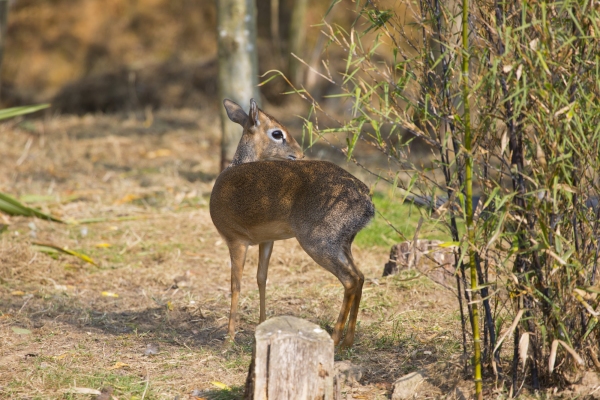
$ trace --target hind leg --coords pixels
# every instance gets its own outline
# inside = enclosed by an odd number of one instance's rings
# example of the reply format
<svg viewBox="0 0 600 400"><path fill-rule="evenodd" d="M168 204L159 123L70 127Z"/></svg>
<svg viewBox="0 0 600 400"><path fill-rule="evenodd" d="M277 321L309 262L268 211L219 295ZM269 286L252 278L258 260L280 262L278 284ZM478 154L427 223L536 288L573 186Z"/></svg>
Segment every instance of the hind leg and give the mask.
<svg viewBox="0 0 600 400"><path fill-rule="evenodd" d="M310 239L305 240L299 235L298 239L301 245L314 261L335 275L340 281L344 287L344 296L341 309L336 323L332 337L336 346L338 345L341 339L346 322L350 316L347 335L342 345L344 347L350 347L353 343L357 317L364 279L363 275L354 264L351 254L348 250L350 246L351 240L344 245L336 244L336 241L327 243L310 241Z"/></svg>
<svg viewBox="0 0 600 400"><path fill-rule="evenodd" d="M348 327L345 338L341 345L342 349L343 348L351 347L353 343L357 321L357 320L362 293L362 289L364 282L364 277L360 270L356 266L352 258L351 254L349 254L349 262L353 265L355 270L359 276L359 281L356 289L355 290L355 294L349 316L348 323Z"/></svg>

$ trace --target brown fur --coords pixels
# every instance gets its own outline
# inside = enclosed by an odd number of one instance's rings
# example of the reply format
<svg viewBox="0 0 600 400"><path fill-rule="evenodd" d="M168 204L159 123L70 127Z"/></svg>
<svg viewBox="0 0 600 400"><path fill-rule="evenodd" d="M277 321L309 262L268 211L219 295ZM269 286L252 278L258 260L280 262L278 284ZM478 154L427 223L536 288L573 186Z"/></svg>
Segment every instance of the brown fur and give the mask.
<svg viewBox="0 0 600 400"><path fill-rule="evenodd" d="M295 237L306 252L321 266L335 275L345 287L345 293L341 311L334 329L333 337L335 344L339 343L348 316L348 329L343 345L352 346L364 277L352 259L351 244L355 236L369 221L374 215L374 208L367 186L340 167L326 161L292 161L290 155L294 158L302 158L300 147L290 135L285 143L275 143L264 133L269 129L277 128L288 133L281 124L258 109L252 100L249 117L245 121L239 107L234 103L225 101L225 105L232 120L239 123L243 122L244 132L232 165L222 172L215 183L210 200L210 213L216 228L226 241L230 251L232 267L232 302L228 333L233 339L241 278L247 246L259 244L259 265L257 274L260 296L260 322L265 321L265 289L268 265L274 241ZM259 118L259 125L253 123Z"/></svg>

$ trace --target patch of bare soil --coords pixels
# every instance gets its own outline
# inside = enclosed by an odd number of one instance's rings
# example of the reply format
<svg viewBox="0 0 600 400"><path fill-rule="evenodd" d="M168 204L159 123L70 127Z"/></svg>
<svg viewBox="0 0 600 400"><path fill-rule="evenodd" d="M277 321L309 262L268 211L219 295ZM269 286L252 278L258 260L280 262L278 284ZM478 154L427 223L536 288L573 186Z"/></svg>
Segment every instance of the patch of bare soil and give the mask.
<svg viewBox="0 0 600 400"><path fill-rule="evenodd" d="M112 387L115 398L188 398L190 393L215 398L238 398L250 362L253 332L258 320L258 292L255 280L258 250L250 249L241 292L241 321L235 345L223 344L230 302L228 250L212 225L208 210L209 193L217 175L219 123L217 109L201 112L184 110L122 115L91 115L15 121L0 125L0 189L71 223L61 224L21 217L0 217L9 228L0 235L0 398L90 398L90 394L77 394L77 388ZM425 278L406 275L381 279L388 248L354 248L356 260L367 277L354 349L336 353L336 360L348 360L364 369L361 381L342 390L348 398L388 398L394 381L410 371L427 370L433 390L417 392L416 398L469 396L465 388L459 317L454 296ZM319 267L305 254L294 239L276 243L270 266L267 293L267 316L288 314L307 319L330 330L341 305L343 290L336 278ZM41 253L32 243L51 243L87 254L95 261L95 266L71 255ZM218 381L232 389L218 388Z"/></svg>

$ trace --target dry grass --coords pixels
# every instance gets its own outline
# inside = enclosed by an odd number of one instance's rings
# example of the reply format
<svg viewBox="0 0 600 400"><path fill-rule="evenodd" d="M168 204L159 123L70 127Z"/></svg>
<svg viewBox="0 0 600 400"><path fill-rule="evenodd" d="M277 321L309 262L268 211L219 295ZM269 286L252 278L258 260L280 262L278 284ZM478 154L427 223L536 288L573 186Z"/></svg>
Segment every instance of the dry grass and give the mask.
<svg viewBox="0 0 600 400"><path fill-rule="evenodd" d="M140 115L65 117L8 123L0 126L3 141L0 151L0 190L33 201L43 210L69 220L99 219L94 223L64 225L26 218L2 217L9 226L0 236L0 398L90 398L64 392L73 387L113 387L115 398L186 398L194 389L207 390L210 398L237 398L250 362L253 330L258 320L258 291L254 279L257 251L251 248L242 286L240 331L233 346L223 346L229 303L229 270L227 249L212 225L207 207L210 189L217 173L218 137L216 112L179 111L162 111L150 117ZM337 359L348 359L366 370L360 386L346 389L355 398L386 398L395 379L412 370L427 369L436 388L419 393L426 397L460 397L463 376L458 313L454 296L425 278L409 279L411 275L380 279L388 248L363 245L354 254L367 279L354 349L336 354ZM331 329L342 299L342 288L337 279L316 265L293 240L276 243L272 258L267 289L268 315L292 314ZM54 258L31 248L33 240L53 243L86 253L98 263L94 266L66 254ZM157 355L144 355L148 343L160 346ZM231 386L233 391L217 389L212 380ZM30 333L18 333L13 328L28 329ZM103 292L115 293L118 297L106 297Z"/></svg>

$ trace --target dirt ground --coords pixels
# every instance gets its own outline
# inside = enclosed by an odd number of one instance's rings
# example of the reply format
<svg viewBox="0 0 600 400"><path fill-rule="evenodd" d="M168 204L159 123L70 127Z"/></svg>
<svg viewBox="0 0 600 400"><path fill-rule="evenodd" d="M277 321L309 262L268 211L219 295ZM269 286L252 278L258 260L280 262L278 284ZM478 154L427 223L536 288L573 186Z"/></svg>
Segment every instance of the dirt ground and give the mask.
<svg viewBox="0 0 600 400"><path fill-rule="evenodd" d="M12 121L0 125L0 190L69 222L64 224L29 218L0 216L0 221L6 228L0 235L0 398L44 399L55 398L91 398L90 394L75 393L81 388L112 387L112 399L239 398L251 358L253 332L258 320L258 292L255 280L257 249L249 250L241 294L241 321L234 345L223 344L230 300L228 251L209 219L208 202L211 188L217 175L219 122L216 110L183 110L114 115L58 116ZM391 278L380 278L390 250L383 246L354 247L355 258L366 277L355 346L349 351L336 351L336 360L347 360L364 370L360 383L343 388L348 399L389 398L394 380L410 371L424 370L430 378L418 394L418 398L468 398L471 385L465 376L459 313L454 295L426 278L407 273ZM343 290L337 279L314 263L293 239L276 243L270 266L267 293L267 316L288 314L307 319L330 331L341 304ZM46 254L33 245L37 242L54 244L89 255L96 265L70 255Z"/></svg>

